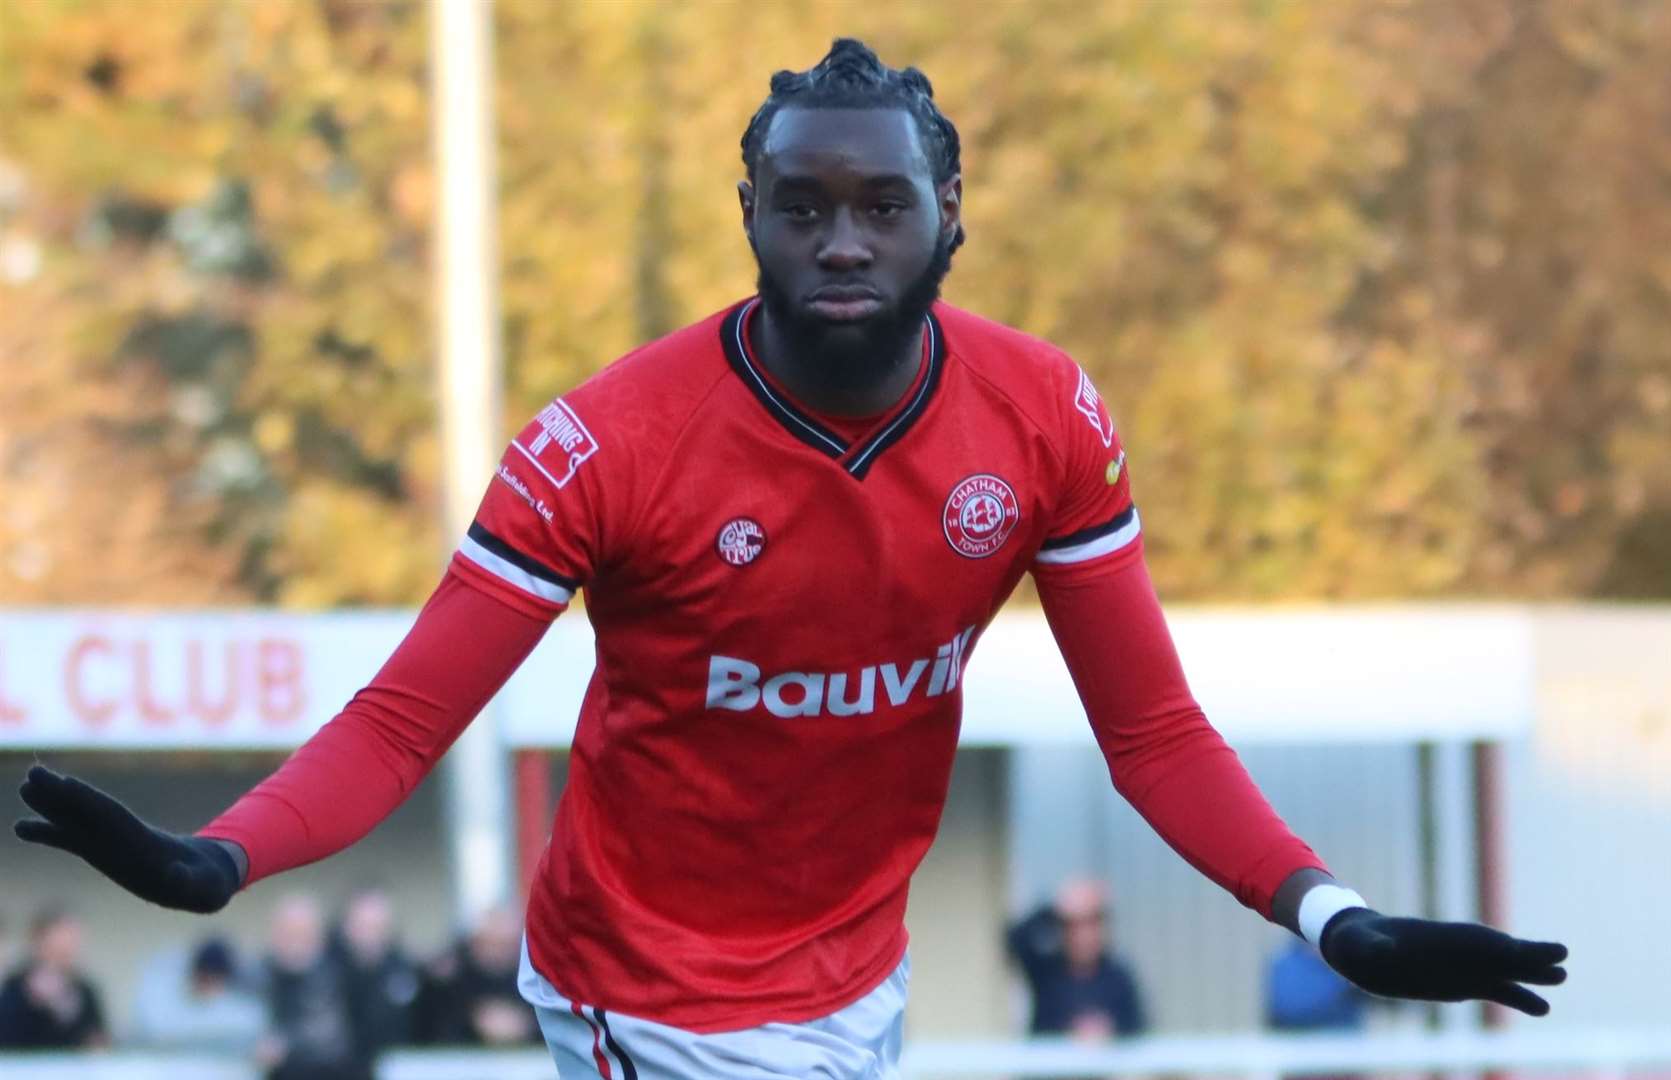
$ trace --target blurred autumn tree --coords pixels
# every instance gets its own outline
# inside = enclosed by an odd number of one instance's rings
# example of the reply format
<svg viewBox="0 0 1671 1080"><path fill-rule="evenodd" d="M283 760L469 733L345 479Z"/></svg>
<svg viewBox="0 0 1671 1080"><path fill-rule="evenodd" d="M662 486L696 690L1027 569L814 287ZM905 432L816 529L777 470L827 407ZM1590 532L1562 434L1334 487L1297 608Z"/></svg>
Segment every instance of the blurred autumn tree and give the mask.
<svg viewBox="0 0 1671 1080"><path fill-rule="evenodd" d="M959 253L947 297L1065 345L1096 377L1131 445L1156 573L1169 598L1671 595L1671 364L1662 327L1671 285L1671 6L1647 0L1476 0L1404 4L951 2L866 5L784 0L768 5L497 0L496 37L508 427L619 353L749 292L754 269L737 222L738 138L775 68L813 63L837 34L862 35L890 61L923 67L963 136L969 245ZM0 473L10 493L0 531L0 596L40 600L273 597L290 603L411 602L428 588L436 555L426 232L431 208L422 5L341 0L184 4L0 0L0 245L0 351L29 374L0 381Z"/></svg>
<svg viewBox="0 0 1671 1080"><path fill-rule="evenodd" d="M7 277L4 474L14 526L0 573L7 600L104 602L259 598L306 604L411 600L432 584L439 541L430 509L434 458L425 251L429 212L424 8L415 3L144 3L5 0L0 25L0 150L13 177L4 226L19 263Z"/></svg>

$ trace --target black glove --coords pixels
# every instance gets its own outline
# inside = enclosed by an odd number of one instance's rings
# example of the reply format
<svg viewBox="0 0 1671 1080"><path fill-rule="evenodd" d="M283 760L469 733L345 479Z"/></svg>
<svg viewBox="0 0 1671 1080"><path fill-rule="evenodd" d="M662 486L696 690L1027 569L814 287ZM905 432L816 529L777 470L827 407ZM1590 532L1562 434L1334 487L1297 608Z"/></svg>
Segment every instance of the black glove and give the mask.
<svg viewBox="0 0 1671 1080"><path fill-rule="evenodd" d="M20 790L21 798L42 817L22 819L14 823L14 831L20 839L61 849L79 857L134 895L165 907L200 913L212 913L224 907L240 887L240 870L233 855L217 841L173 834L148 826L113 797L73 777L62 776L38 765L31 767Z"/></svg>
<svg viewBox="0 0 1671 1080"><path fill-rule="evenodd" d="M1548 1002L1519 984L1559 985L1567 976L1560 966L1569 950L1562 944L1520 940L1484 925L1388 917L1366 908L1347 908L1328 919L1319 941L1323 957L1332 968L1360 988L1379 996L1448 1002L1478 999L1492 1001L1537 1017L1549 1013Z"/></svg>

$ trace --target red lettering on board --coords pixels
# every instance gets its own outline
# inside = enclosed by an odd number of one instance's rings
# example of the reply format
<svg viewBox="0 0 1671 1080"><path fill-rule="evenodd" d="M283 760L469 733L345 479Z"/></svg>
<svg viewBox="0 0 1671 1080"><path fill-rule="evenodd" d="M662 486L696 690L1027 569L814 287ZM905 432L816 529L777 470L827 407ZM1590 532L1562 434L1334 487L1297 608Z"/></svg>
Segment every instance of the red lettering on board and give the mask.
<svg viewBox="0 0 1671 1080"><path fill-rule="evenodd" d="M28 710L24 705L8 700L5 694L4 661L4 652L0 649L0 726L20 726L28 722Z"/></svg>
<svg viewBox="0 0 1671 1080"><path fill-rule="evenodd" d="M202 721L206 727L216 728L224 726L236 711L239 699L238 645L230 643L221 648L222 669L219 681L221 690L217 699L211 699L205 670L204 643L196 638L186 643L186 713Z"/></svg>
<svg viewBox="0 0 1671 1080"><path fill-rule="evenodd" d="M163 727L172 726L177 718L176 713L158 700L153 691L153 667L149 642L140 639L132 644L132 662L134 695L142 721L148 726Z"/></svg>
<svg viewBox="0 0 1671 1080"><path fill-rule="evenodd" d="M118 708L115 701L90 701L85 691L85 664L93 653L112 654L115 646L106 638L96 634L88 634L77 639L67 652L64 668L64 686L66 698L77 718L90 727L101 727L109 723Z"/></svg>
<svg viewBox="0 0 1671 1080"><path fill-rule="evenodd" d="M260 709L264 723L275 726L288 725L300 718L306 706L302 649L296 641L287 639L262 639L257 645L257 663Z"/></svg>

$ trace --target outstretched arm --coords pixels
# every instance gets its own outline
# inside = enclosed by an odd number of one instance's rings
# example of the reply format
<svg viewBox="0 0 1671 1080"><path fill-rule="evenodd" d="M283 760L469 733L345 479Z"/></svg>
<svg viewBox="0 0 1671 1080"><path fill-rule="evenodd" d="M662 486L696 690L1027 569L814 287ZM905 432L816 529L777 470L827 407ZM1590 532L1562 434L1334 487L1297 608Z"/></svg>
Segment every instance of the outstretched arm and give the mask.
<svg viewBox="0 0 1671 1080"><path fill-rule="evenodd" d="M1104 753L1117 789L1180 855L1249 906L1317 945L1330 966L1361 988L1383 996L1442 1001L1489 999L1538 1016L1548 1012L1547 1002L1519 984L1556 985L1564 980L1565 946L1519 940L1485 926L1385 917L1371 910L1360 896L1336 884L1318 857L1281 821L1191 696L1139 549L1125 557L1036 571L1041 601Z"/></svg>
<svg viewBox="0 0 1671 1080"><path fill-rule="evenodd" d="M113 798L80 781L37 766L30 770L20 794L40 817L18 821L14 828L21 839L69 850L141 898L169 907L202 912L219 910L243 884L329 856L360 839L405 799L538 642L551 618L517 609L467 584L451 570L421 611L412 629L371 683L274 773L194 836L181 836L148 826Z"/></svg>
<svg viewBox="0 0 1671 1080"><path fill-rule="evenodd" d="M1277 889L1297 871L1308 869L1327 874L1323 861L1288 829L1252 782L1236 754L1209 723L1190 692L1143 561L1138 546L1113 559L1069 566L1036 567L1035 574L1044 610L1093 727L1116 788L1174 850L1244 904L1271 918Z"/></svg>

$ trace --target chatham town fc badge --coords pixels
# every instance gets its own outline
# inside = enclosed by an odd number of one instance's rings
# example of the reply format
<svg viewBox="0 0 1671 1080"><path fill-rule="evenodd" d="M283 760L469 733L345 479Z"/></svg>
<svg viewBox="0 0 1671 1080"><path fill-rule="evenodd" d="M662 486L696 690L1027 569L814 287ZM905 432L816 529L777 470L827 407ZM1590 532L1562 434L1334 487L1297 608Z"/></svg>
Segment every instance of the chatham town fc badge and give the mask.
<svg viewBox="0 0 1671 1080"><path fill-rule="evenodd" d="M1011 487L999 477L989 474L977 474L965 478L954 487L945 504L943 512L943 526L945 537L955 551L968 558L984 558L996 552L1006 541L1019 519L1019 504Z"/></svg>
<svg viewBox="0 0 1671 1080"><path fill-rule="evenodd" d="M740 517L731 520L722 527L716 539L716 550L723 560L733 566L743 566L758 558L766 543L766 533L760 524L746 517Z"/></svg>

